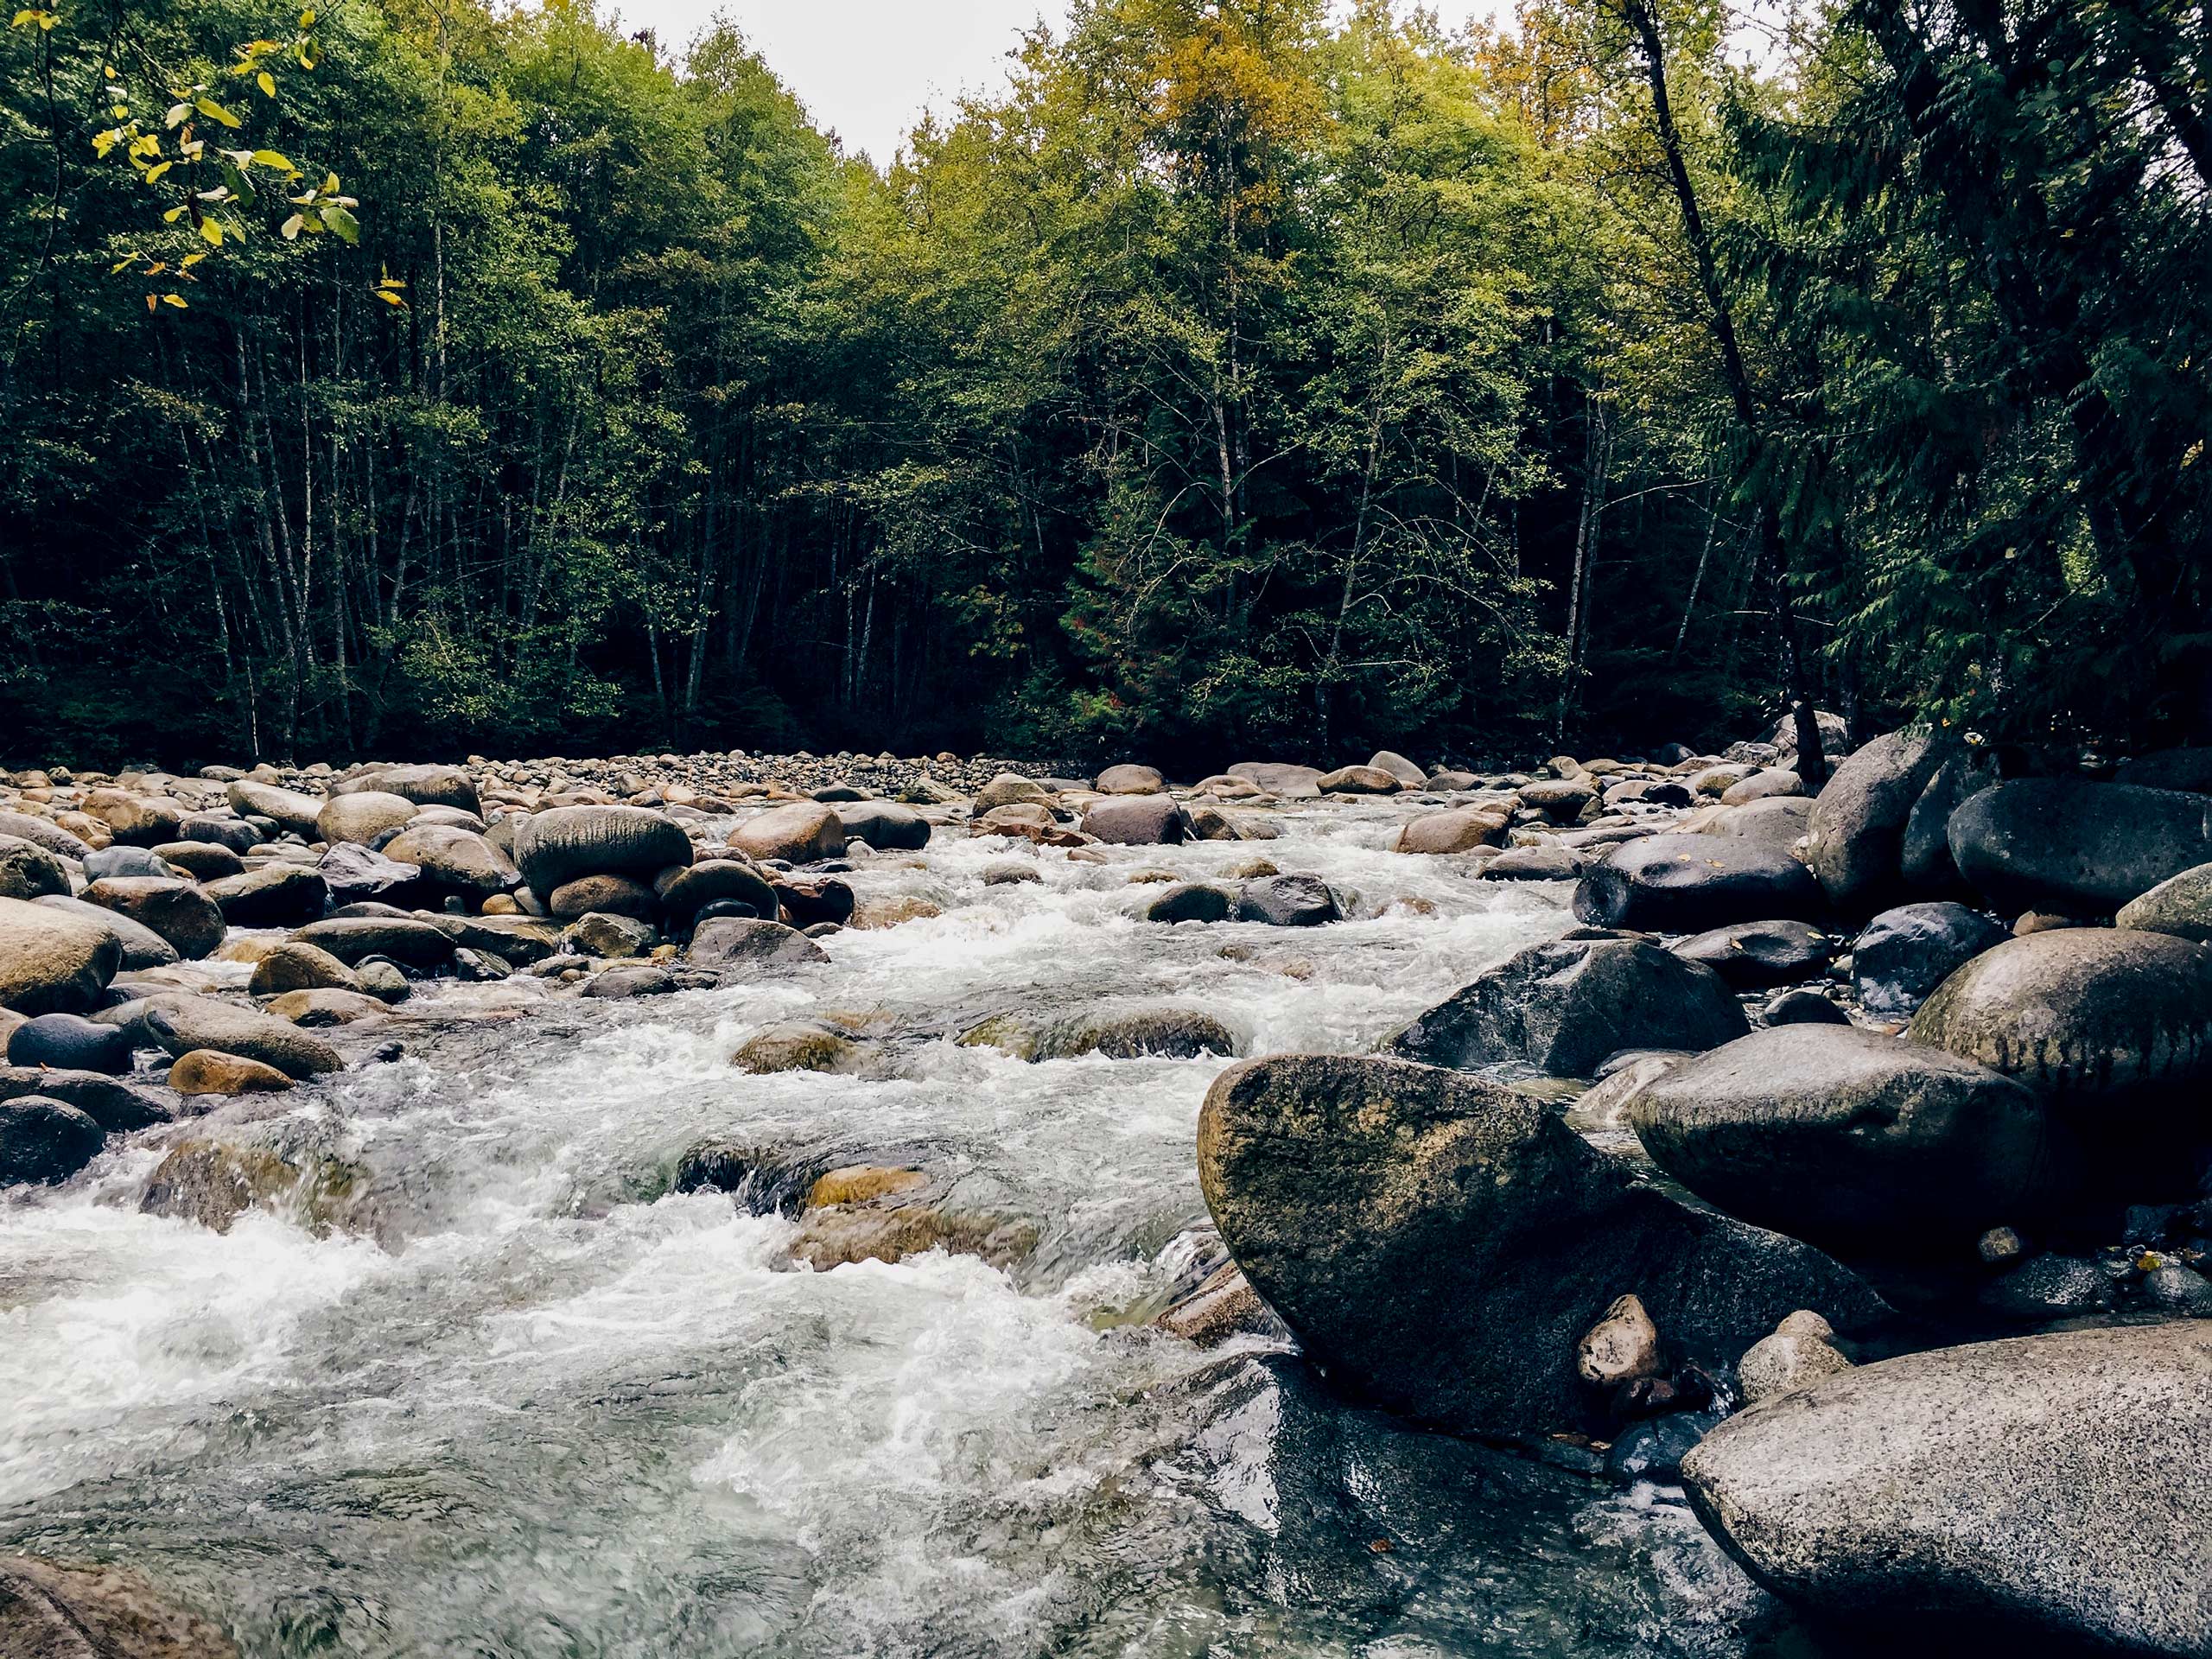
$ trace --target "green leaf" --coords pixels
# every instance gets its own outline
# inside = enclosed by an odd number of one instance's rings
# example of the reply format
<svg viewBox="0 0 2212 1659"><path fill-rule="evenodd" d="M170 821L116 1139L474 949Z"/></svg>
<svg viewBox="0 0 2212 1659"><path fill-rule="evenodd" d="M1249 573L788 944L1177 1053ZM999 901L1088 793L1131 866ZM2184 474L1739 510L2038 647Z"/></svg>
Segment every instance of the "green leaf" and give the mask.
<svg viewBox="0 0 2212 1659"><path fill-rule="evenodd" d="M194 105L200 112L229 128L236 129L241 125L239 118L211 98L201 96L194 99Z"/></svg>
<svg viewBox="0 0 2212 1659"><path fill-rule="evenodd" d="M298 171L283 154L269 149L258 149L252 152L250 159L253 163L270 168L289 174Z"/></svg>
<svg viewBox="0 0 2212 1659"><path fill-rule="evenodd" d="M359 238L359 226L353 216L346 208L329 204L321 209L321 217L327 228L350 245L357 243Z"/></svg>

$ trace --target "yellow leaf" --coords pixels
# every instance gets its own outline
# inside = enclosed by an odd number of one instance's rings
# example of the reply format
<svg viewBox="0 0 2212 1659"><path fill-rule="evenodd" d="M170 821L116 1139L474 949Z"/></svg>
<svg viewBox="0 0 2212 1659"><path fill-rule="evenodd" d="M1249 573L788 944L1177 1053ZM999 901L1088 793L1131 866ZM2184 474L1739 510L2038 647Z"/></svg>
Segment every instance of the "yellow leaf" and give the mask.
<svg viewBox="0 0 2212 1659"><path fill-rule="evenodd" d="M172 162L164 161L148 169L144 176L144 181L149 184L156 182L175 165Z"/></svg>
<svg viewBox="0 0 2212 1659"><path fill-rule="evenodd" d="M167 210L162 216L164 222L174 223L186 213L187 210L184 207L179 206Z"/></svg>
<svg viewBox="0 0 2212 1659"><path fill-rule="evenodd" d="M395 307L401 306L405 302L398 294L379 289L373 290L375 296Z"/></svg>
<svg viewBox="0 0 2212 1659"><path fill-rule="evenodd" d="M111 266L109 271L110 275L118 274L135 261L137 256L133 254Z"/></svg>
<svg viewBox="0 0 2212 1659"><path fill-rule="evenodd" d="M266 97L275 97L275 83L270 73L264 70L258 73L256 79L257 86Z"/></svg>
<svg viewBox="0 0 2212 1659"><path fill-rule="evenodd" d="M229 128L238 128L240 124L239 118L209 97L200 96L193 100L200 112Z"/></svg>
<svg viewBox="0 0 2212 1659"><path fill-rule="evenodd" d="M163 302L177 308L188 308L187 301L180 296L170 292L161 296Z"/></svg>
<svg viewBox="0 0 2212 1659"><path fill-rule="evenodd" d="M296 171L291 162L281 153L268 149L259 149L252 152L251 159L254 163L288 173Z"/></svg>
<svg viewBox="0 0 2212 1659"><path fill-rule="evenodd" d="M223 232L219 221L212 216L207 216L200 219L200 232L203 238L212 245L219 247L224 238Z"/></svg>
<svg viewBox="0 0 2212 1659"><path fill-rule="evenodd" d="M316 13L312 8L302 10L300 16L300 27L303 29L311 28L316 20Z"/></svg>

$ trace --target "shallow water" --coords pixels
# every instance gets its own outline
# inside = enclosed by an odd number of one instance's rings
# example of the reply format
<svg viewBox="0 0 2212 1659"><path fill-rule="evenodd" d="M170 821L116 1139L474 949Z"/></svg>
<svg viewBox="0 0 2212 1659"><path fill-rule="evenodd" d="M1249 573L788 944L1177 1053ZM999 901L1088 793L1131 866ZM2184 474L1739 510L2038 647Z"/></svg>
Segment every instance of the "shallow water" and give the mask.
<svg viewBox="0 0 2212 1659"><path fill-rule="evenodd" d="M126 1560L227 1624L247 1656L1363 1656L1738 1654L1768 1645L1776 1616L1669 1491L1618 1492L1507 1454L1408 1430L1323 1398L1296 1359L1251 1341L1208 1354L1141 1324L1214 1259L1192 1155L1196 1113L1221 1060L1024 1063L951 1039L982 1016L1163 999L1207 1009L1237 1032L1245 1051L1363 1051L1490 963L1571 925L1564 887L1478 887L1456 862L1389 854L1403 808L1329 805L1288 816L1279 842L1116 850L1104 867L1002 841L951 842L861 867L855 887L934 900L942 917L828 939L831 964L757 984L621 1004L551 996L538 982L427 988L391 1027L409 1057L289 1097L292 1130L369 1169L378 1241L252 1211L227 1235L137 1212L155 1149L117 1148L67 1189L0 1199L0 1550ZM827 1163L914 1162L950 1181L960 1204L1030 1222L1039 1247L1011 1272L944 1254L810 1273L788 1265L793 1221L668 1188L677 1155L709 1135ZM1137 868L1211 875L1257 855L1355 894L1356 920L1316 931L1140 924ZM758 1026L835 1012L874 1041L866 1076L741 1076L727 1057ZM988 865L1030 861L1041 883L985 887Z"/></svg>

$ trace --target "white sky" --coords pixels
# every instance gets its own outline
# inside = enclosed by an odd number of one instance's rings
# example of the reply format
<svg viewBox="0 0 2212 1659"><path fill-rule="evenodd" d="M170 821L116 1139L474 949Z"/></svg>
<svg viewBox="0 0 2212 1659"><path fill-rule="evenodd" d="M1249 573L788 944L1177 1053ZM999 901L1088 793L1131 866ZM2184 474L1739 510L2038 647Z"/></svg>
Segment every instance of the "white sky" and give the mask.
<svg viewBox="0 0 2212 1659"><path fill-rule="evenodd" d="M663 48L677 53L718 13L733 20L821 124L836 130L850 150L865 151L880 162L890 160L902 137L925 108L946 109L962 92L1001 86L1020 32L1042 16L1057 29L1065 19L1066 0L613 0L626 29L653 29ZM1429 0L1449 27L1506 9L1506 0Z"/></svg>

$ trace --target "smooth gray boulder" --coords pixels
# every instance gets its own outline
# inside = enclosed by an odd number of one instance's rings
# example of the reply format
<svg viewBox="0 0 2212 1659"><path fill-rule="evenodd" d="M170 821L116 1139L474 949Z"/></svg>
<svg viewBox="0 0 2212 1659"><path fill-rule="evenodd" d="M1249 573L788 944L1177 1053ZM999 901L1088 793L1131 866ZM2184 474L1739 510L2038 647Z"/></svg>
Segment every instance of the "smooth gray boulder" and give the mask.
<svg viewBox="0 0 2212 1659"><path fill-rule="evenodd" d="M450 808L481 817L482 808L478 791L468 772L461 766L430 764L382 766L355 773L331 786L333 796L372 791L397 796L421 805Z"/></svg>
<svg viewBox="0 0 2212 1659"><path fill-rule="evenodd" d="M1886 1307L1857 1276L1809 1246L1670 1199L1581 1139L1545 1105L1483 1079L1388 1058L1287 1055L1239 1064L1216 1079L1199 1116L1200 1186L1224 1240L1253 1287L1298 1334L1309 1358L1340 1386L1392 1409L1461 1433L1543 1433L1599 1422L1599 1403L1577 1372L1577 1344L1622 1295L1637 1295L1676 1356L1728 1365L1795 1309L1812 1308L1847 1332L1879 1319Z"/></svg>
<svg viewBox="0 0 2212 1659"><path fill-rule="evenodd" d="M1418 790L1426 786L1427 772L1402 753L1385 750L1377 752L1366 764L1369 767L1387 772L1397 779L1405 788Z"/></svg>
<svg viewBox="0 0 2212 1659"><path fill-rule="evenodd" d="M1948 1052L1846 1026L1803 1023L1769 1028L1675 1065L1643 1086L1628 1103L1627 1117L1654 1162L1700 1198L1733 1216L1845 1253L1960 1260L1980 1234L1998 1224L2029 1225L2051 1213L2071 1192L2075 1166L2071 1137L2052 1122L2045 1100L2014 1080Z"/></svg>
<svg viewBox="0 0 2212 1659"><path fill-rule="evenodd" d="M109 1075L92 1071L46 1066L0 1066L0 1101L35 1095L71 1105L92 1118L105 1133L127 1133L172 1120L174 1113L153 1096Z"/></svg>
<svg viewBox="0 0 2212 1659"><path fill-rule="evenodd" d="M1771 988L1823 975L1838 948L1837 941L1821 930L1800 920L1767 920L1737 924L1709 931L1679 942L1670 948L1681 958L1712 969L1731 989L1743 991Z"/></svg>
<svg viewBox="0 0 2212 1659"><path fill-rule="evenodd" d="M156 967L171 966L181 960L175 946L153 930L118 912L86 902L80 899L49 893L32 901L37 905L78 916L114 933L123 946L124 957L121 971L134 972Z"/></svg>
<svg viewBox="0 0 2212 1659"><path fill-rule="evenodd" d="M1082 831L1107 844L1131 846L1174 844L1197 838L1190 817L1172 798L1160 794L1133 794L1101 798L1088 808L1082 821Z"/></svg>
<svg viewBox="0 0 2212 1659"><path fill-rule="evenodd" d="M2212 943L2212 862L2192 868L2166 880L2120 907L2114 922L2119 928L2162 933L2200 943Z"/></svg>
<svg viewBox="0 0 2212 1659"><path fill-rule="evenodd" d="M1703 1050L1736 1040L1750 1030L1742 1008L1716 973L1646 941L1571 938L1535 945L1487 972L1395 1034L1387 1052L1425 1064L1464 1070L1518 1060L1558 1077L1588 1077L1612 1053L1637 1049Z"/></svg>
<svg viewBox="0 0 2212 1659"><path fill-rule="evenodd" d="M415 819L420 809L416 803L397 795L371 789L332 795L325 801L317 817L316 826L318 836L330 846L346 842L367 844L381 835L403 828Z"/></svg>
<svg viewBox="0 0 2212 1659"><path fill-rule="evenodd" d="M1851 947L1853 986L1867 1013L1879 1016L1910 1017L1948 976L1972 959L2010 938L2010 931L1980 913L1951 901L1934 901L1897 907L1872 918Z"/></svg>
<svg viewBox="0 0 2212 1659"><path fill-rule="evenodd" d="M2022 1634L2140 1653L2212 1657L2212 1322L2056 1332L1926 1351L1854 1369L1770 1401L1719 1426L1681 1462L1682 1477L1699 1516L1739 1562L1776 1594L1828 1618L1871 1622L1959 1651L2014 1651Z"/></svg>
<svg viewBox="0 0 2212 1659"><path fill-rule="evenodd" d="M1902 731L1875 738L1840 764L1814 802L1808 822L1808 861L1831 903L1847 913L1866 914L1904 896L1904 841L1912 810L1952 749L1926 732Z"/></svg>
<svg viewBox="0 0 2212 1659"><path fill-rule="evenodd" d="M543 895L582 875L600 874L626 874L649 880L667 867L691 864L695 854L690 837L677 822L655 810L639 807L582 805L556 808L528 817L515 832L514 860L532 892ZM842 836L836 844L842 851Z"/></svg>
<svg viewBox="0 0 2212 1659"><path fill-rule="evenodd" d="M54 1185L69 1179L99 1154L105 1139L101 1128L87 1114L60 1101L37 1095L27 1095L0 1102L0 1188L19 1184Z"/></svg>
<svg viewBox="0 0 2212 1659"><path fill-rule="evenodd" d="M2083 917L2107 916L2175 875L2212 861L2212 796L2070 779L2034 779L1998 785L1969 798L1950 817L1948 844L1962 878L1993 904L2012 911L2037 909Z"/></svg>
<svg viewBox="0 0 2212 1659"><path fill-rule="evenodd" d="M143 1017L143 1028L172 1058L205 1049L258 1061L299 1079L343 1070L343 1059L327 1044L281 1018L207 998L180 995L148 1008Z"/></svg>
<svg viewBox="0 0 2212 1659"><path fill-rule="evenodd" d="M29 841L57 856L81 861L94 850L87 842L53 822L22 812L0 810L0 836L12 836Z"/></svg>
<svg viewBox="0 0 2212 1659"><path fill-rule="evenodd" d="M699 967L725 970L743 966L791 967L829 962L829 955L804 934L772 920L718 916L700 922L685 952L686 958Z"/></svg>
<svg viewBox="0 0 2212 1659"><path fill-rule="evenodd" d="M196 960L208 957L222 944L226 927L225 912L198 884L185 879L146 876L107 878L92 882L82 893L83 902L112 912L161 936L184 958Z"/></svg>
<svg viewBox="0 0 2212 1659"><path fill-rule="evenodd" d="M1821 887L1806 867L1788 854L1754 841L1690 834L1650 836L1625 842L1586 870L1573 900L1578 918L1594 926L1649 931L1696 933L1728 925L1773 918L1818 921L1828 912Z"/></svg>
<svg viewBox="0 0 2212 1659"><path fill-rule="evenodd" d="M1236 763L1227 768L1227 775L1251 782L1268 792L1283 799L1312 799L1320 796L1319 782L1325 774L1321 769L1298 764L1245 761Z"/></svg>
<svg viewBox="0 0 2212 1659"><path fill-rule="evenodd" d="M1342 910L1335 893L1319 875L1294 872L1248 880L1237 889L1234 920L1285 927L1307 927L1328 925L1342 919Z"/></svg>
<svg viewBox="0 0 2212 1659"><path fill-rule="evenodd" d="M417 867L423 877L441 888L479 899L495 893L509 892L522 883L522 875L512 861L483 836L461 828L416 821L384 845L383 855L399 863Z"/></svg>
<svg viewBox="0 0 2212 1659"><path fill-rule="evenodd" d="M1960 804L1998 782L1994 760L1986 751L1961 748L1955 748L1939 766L1913 807L1906 825L1901 849L1901 871L1906 888L1915 894L1933 898L1947 897L1967 891L1948 848L1949 821Z"/></svg>
<svg viewBox="0 0 2212 1659"><path fill-rule="evenodd" d="M371 956L384 957L404 965L427 970L440 968L450 961L455 945L451 937L430 921L410 917L334 917L317 921L298 930L292 937L297 942L317 947L352 969Z"/></svg>
<svg viewBox="0 0 2212 1659"><path fill-rule="evenodd" d="M67 871L60 856L33 841L0 833L0 896L30 901L43 895L67 894L72 890Z"/></svg>
<svg viewBox="0 0 2212 1659"><path fill-rule="evenodd" d="M116 931L79 913L14 899L0 899L0 1007L29 1016L54 1012L90 1013L122 965L124 951Z"/></svg>
<svg viewBox="0 0 2212 1659"><path fill-rule="evenodd" d="M242 778L228 784L226 793L228 804L240 817L263 817L275 822L280 830L293 832L311 842L318 836L317 821L324 802L322 797L310 796Z"/></svg>
<svg viewBox="0 0 2212 1659"><path fill-rule="evenodd" d="M875 850L918 850L927 845L932 834L932 825L912 808L893 802L869 801L839 804L836 811L847 837L861 839Z"/></svg>

